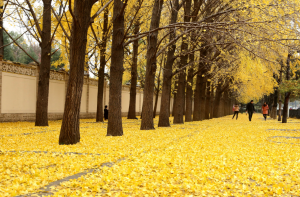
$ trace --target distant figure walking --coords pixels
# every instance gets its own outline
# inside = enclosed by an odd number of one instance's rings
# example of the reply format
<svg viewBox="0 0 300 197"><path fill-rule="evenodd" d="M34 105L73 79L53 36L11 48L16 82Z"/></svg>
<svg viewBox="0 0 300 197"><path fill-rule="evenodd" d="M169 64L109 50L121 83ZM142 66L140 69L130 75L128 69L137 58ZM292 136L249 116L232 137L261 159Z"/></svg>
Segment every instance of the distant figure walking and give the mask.
<svg viewBox="0 0 300 197"><path fill-rule="evenodd" d="M238 118L239 110L239 106L240 105L236 104L234 106L234 114L232 118L233 120L235 116L236 114L236 121Z"/></svg>
<svg viewBox="0 0 300 197"><path fill-rule="evenodd" d="M246 111L249 115L249 121L251 121L253 113L255 113L255 109L253 104L253 100L251 100L250 103L248 103L246 107Z"/></svg>
<svg viewBox="0 0 300 197"><path fill-rule="evenodd" d="M262 107L262 110L263 116L265 120L265 122L268 114L268 112L269 108L267 104L266 103L265 101Z"/></svg>
<svg viewBox="0 0 300 197"><path fill-rule="evenodd" d="M104 111L104 119L107 120L108 120L108 111L107 106L106 104Z"/></svg>

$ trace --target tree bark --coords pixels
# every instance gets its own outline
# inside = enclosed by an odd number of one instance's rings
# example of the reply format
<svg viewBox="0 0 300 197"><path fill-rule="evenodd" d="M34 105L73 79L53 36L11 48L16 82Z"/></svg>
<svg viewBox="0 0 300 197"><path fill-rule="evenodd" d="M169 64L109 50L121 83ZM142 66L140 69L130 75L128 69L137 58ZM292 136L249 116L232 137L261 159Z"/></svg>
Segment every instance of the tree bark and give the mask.
<svg viewBox="0 0 300 197"><path fill-rule="evenodd" d="M281 113L282 103L281 98L281 94L278 90L279 107L278 116L278 121L281 121ZM280 74L279 78L280 76L279 81L279 86L281 84L282 80L282 74L283 64L281 61L281 67Z"/></svg>
<svg viewBox="0 0 300 197"><path fill-rule="evenodd" d="M105 79L104 75L106 63L106 50L107 46L108 22L108 17L109 11L107 7L104 12L103 23L102 37L102 41L100 51L100 68L98 72L98 88L97 103L96 122L103 122L103 116L104 112L103 105L103 99L104 83Z"/></svg>
<svg viewBox="0 0 300 197"><path fill-rule="evenodd" d="M180 72L178 83L177 93L175 98L174 115L173 123L176 124L183 124L183 117L184 105L185 87L185 82L184 84L185 76L185 71L181 73Z"/></svg>
<svg viewBox="0 0 300 197"><path fill-rule="evenodd" d="M214 89L212 83L210 89L211 89L210 94L210 115L209 119L212 119L213 117L213 113L214 111L213 110L214 106L213 106L215 98L214 97Z"/></svg>
<svg viewBox="0 0 300 197"><path fill-rule="evenodd" d="M196 82L196 88L198 85L197 105L197 113L195 113L193 113L193 93L195 98L196 95L196 91L195 89L195 94L193 91L193 87L194 69L194 64L192 64L190 68L189 70L188 68L188 74L186 88L186 105L185 122L189 122L195 120L194 114L195 115L197 116L196 120L200 120L200 97L201 97L199 89L199 82L200 81ZM192 18L192 22L196 22L197 20L197 16L203 1L198 0L194 0L193 10L191 14ZM191 34L191 46L196 44L197 42L196 41L197 33L193 32ZM189 62L194 62L195 58L195 54L191 53L189 57ZM194 112L195 112L195 102L196 100L194 97ZM198 81L198 77L199 73L197 76ZM200 67L199 65L199 69L201 69Z"/></svg>
<svg viewBox="0 0 300 197"><path fill-rule="evenodd" d="M229 115L229 111L228 108L229 108L228 105L229 107L229 103L228 100L229 102L228 95L228 91L225 91L223 96L224 100L224 116L225 116Z"/></svg>
<svg viewBox="0 0 300 197"><path fill-rule="evenodd" d="M141 130L147 130L154 129L153 120L153 102L154 82L155 74L157 66L156 63L156 54L158 35L158 31L156 31L149 34L148 39L147 60L146 72L145 83L144 93L143 104L143 113L142 111L143 116L141 124ZM151 30L158 28L159 26L161 15L162 8L164 0L155 0L153 7L152 14L150 29Z"/></svg>
<svg viewBox="0 0 300 197"><path fill-rule="evenodd" d="M278 117L278 121L281 121L281 116L282 118L281 113L282 103L281 98L281 94L279 91L278 95L279 94L278 98L279 96L279 104Z"/></svg>
<svg viewBox="0 0 300 197"><path fill-rule="evenodd" d="M287 93L285 93L285 97L283 111L282 123L287 123L288 109L289 111L288 107L290 94L292 93L289 92ZM286 76L286 80L290 80L290 63L291 53L289 53L287 59L287 63Z"/></svg>
<svg viewBox="0 0 300 197"><path fill-rule="evenodd" d="M192 64L191 68L188 69L188 74L186 88L186 109L185 118L185 122L190 122L194 119L192 119L193 109L193 102L192 104L193 98L193 77L194 69ZM190 55L190 61L194 61L194 54L192 55Z"/></svg>
<svg viewBox="0 0 300 197"><path fill-rule="evenodd" d="M221 89L220 85L218 85L216 91L216 95L214 100L213 109L213 118L219 118L220 116L220 112L221 106L220 108L221 97L222 93L220 89Z"/></svg>
<svg viewBox="0 0 300 197"><path fill-rule="evenodd" d="M122 83L122 78L124 70L123 64L124 54L123 40L124 36L124 6L125 6L122 0L114 0L113 17L113 33L112 44L111 59L110 80L109 93L110 91L109 98L109 108L110 108L109 112L108 121L107 136L123 136L122 119L121 105Z"/></svg>
<svg viewBox="0 0 300 197"><path fill-rule="evenodd" d="M230 104L229 109L230 115L233 115L234 112L233 109L234 102L232 96L230 96Z"/></svg>
<svg viewBox="0 0 300 197"><path fill-rule="evenodd" d="M201 87L200 92L201 90L200 110L200 120L204 120L205 118L206 102L206 78L204 77L202 77L201 83Z"/></svg>
<svg viewBox="0 0 300 197"><path fill-rule="evenodd" d="M199 73L195 76L197 77L196 80L196 86L194 96L194 108L193 117L193 121L200 121L201 119L201 107L200 109L201 103L201 85L203 80L202 73Z"/></svg>
<svg viewBox="0 0 300 197"><path fill-rule="evenodd" d="M168 109L169 111L168 112L170 117L171 111L171 97L172 99L171 94L171 88L169 93L170 97L169 95L169 101L168 105L169 105ZM162 101L161 102L162 104ZM160 113L161 115L161 112Z"/></svg>
<svg viewBox="0 0 300 197"><path fill-rule="evenodd" d="M176 124L184 124L183 117L185 109L185 92L186 68L179 73L178 88L177 95L176 100L177 98L175 109L173 123ZM188 40L186 36L182 36L181 53L182 55L180 59L180 64L179 68L181 68L187 65L188 59L188 55L186 54L188 51L189 43L188 45ZM188 22L190 21L191 1L192 0L187 0L185 1L184 12L184 22ZM191 114L189 114L190 118L191 120Z"/></svg>
<svg viewBox="0 0 300 197"><path fill-rule="evenodd" d="M161 63L160 69L157 81L157 88L155 88L156 90L155 89L155 94L156 98L155 99L155 103L153 113L153 118L157 117L156 116L157 107L158 103L158 99L160 90L160 86L161 80L160 81L161 70L164 64L164 58L163 56Z"/></svg>
<svg viewBox="0 0 300 197"><path fill-rule="evenodd" d="M132 58L131 75L131 81L130 94L130 98L128 115L127 119L136 119L136 94L137 76L137 72L138 54L139 40L135 40L133 43L133 54ZM139 32L140 27L139 20L136 20L135 25L134 33L136 36Z"/></svg>
<svg viewBox="0 0 300 197"><path fill-rule="evenodd" d="M289 108L288 110L288 105L289 101L290 93L286 93L285 96L284 105L283 110L282 123L287 123L287 118L288 112Z"/></svg>
<svg viewBox="0 0 300 197"><path fill-rule="evenodd" d="M87 39L87 33L90 23L90 19L91 9L95 1L93 0L88 0L84 1L80 0L75 0L73 12L75 19L73 19L72 29L71 33L70 50L70 71L69 78L65 103L63 119L59 139L59 144L63 145L74 144L78 143L80 140L79 122L80 114L80 108L84 78L84 70L86 49Z"/></svg>
<svg viewBox="0 0 300 197"><path fill-rule="evenodd" d="M157 107L158 103L159 92L160 91L156 90L155 95L155 101L153 113L153 118L157 117L156 116Z"/></svg>
<svg viewBox="0 0 300 197"><path fill-rule="evenodd" d="M278 88L275 88L274 99L272 110L272 118L275 119L277 118L277 109L278 95Z"/></svg>
<svg viewBox="0 0 300 197"><path fill-rule="evenodd" d="M198 70L196 82L196 86L194 100L194 106L193 121L199 121L204 120L205 114L205 103L206 85L206 81L204 77L203 76L206 72L206 70L204 70L200 71L205 67L205 63L204 62L200 62L198 68ZM201 50L200 51L200 55L201 57L205 58L207 54L207 49L203 49Z"/></svg>
<svg viewBox="0 0 300 197"><path fill-rule="evenodd" d="M205 115L204 119L209 119L210 117L210 109L211 97L210 99L211 93L210 94L211 89L210 91L211 84L208 80L206 83L206 95L205 93L206 97L206 102L205 106L206 104L205 111Z"/></svg>
<svg viewBox="0 0 300 197"><path fill-rule="evenodd" d="M3 46L4 45L3 30L3 0L1 4L0 2L1 13L0 11L0 46ZM4 47L0 49L0 56L1 54L4 59Z"/></svg>
<svg viewBox="0 0 300 197"><path fill-rule="evenodd" d="M219 116L222 117L224 116L224 102L223 93L220 95L222 95L220 101L220 107L219 112Z"/></svg>
<svg viewBox="0 0 300 197"><path fill-rule="evenodd" d="M165 104L160 106L160 113L159 118L158 127L169 127L170 125L169 116L170 118L170 107L171 89L172 73L172 69L175 58L174 55L176 47L176 43L174 43L168 48L167 57L166 63L164 67L163 77L163 81L162 94L161 103ZM171 12L171 15L170 24L176 23L178 15L179 4L179 0L174 0L174 7ZM170 35L170 36L169 40L173 40L175 37L175 31L173 31ZM172 114L174 111L174 104L173 107Z"/></svg>
<svg viewBox="0 0 300 197"><path fill-rule="evenodd" d="M269 100L267 103L269 106L268 114L272 119L272 112L274 100L274 94L270 94L269 98L268 96Z"/></svg>
<svg viewBox="0 0 300 197"><path fill-rule="evenodd" d="M39 66L39 74L38 89L36 107L36 115L35 126L48 126L48 110L49 88L50 73L51 61L51 1L53 0L43 0L44 7L43 8L43 26L41 38L42 42L41 43L41 63Z"/></svg>
<svg viewBox="0 0 300 197"><path fill-rule="evenodd" d="M177 93L174 93L174 97L173 106L172 115L174 118L174 109L176 105L176 99ZM179 80L175 79L175 91L177 91L177 87L178 81Z"/></svg>

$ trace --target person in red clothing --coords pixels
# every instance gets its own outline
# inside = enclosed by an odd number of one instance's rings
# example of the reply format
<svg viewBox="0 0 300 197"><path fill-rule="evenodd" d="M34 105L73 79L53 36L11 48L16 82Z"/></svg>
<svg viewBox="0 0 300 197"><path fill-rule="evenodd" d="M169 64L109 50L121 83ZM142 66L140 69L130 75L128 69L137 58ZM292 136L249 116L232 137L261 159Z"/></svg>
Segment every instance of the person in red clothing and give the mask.
<svg viewBox="0 0 300 197"><path fill-rule="evenodd" d="M266 103L265 101L262 107L262 109L263 117L265 118L265 122L266 120L269 108L267 104Z"/></svg>

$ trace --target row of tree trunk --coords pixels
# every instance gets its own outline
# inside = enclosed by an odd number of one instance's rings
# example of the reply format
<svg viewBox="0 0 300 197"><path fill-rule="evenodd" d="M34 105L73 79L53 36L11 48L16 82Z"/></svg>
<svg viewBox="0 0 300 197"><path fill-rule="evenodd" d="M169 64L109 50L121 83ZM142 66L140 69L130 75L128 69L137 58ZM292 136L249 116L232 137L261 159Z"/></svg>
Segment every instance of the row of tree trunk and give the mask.
<svg viewBox="0 0 300 197"><path fill-rule="evenodd" d="M288 106L291 93L292 92L286 92L284 95L284 103L283 110L281 110L282 106L282 102L281 98L282 96L278 89L278 87L277 86L274 90L274 93L264 99L269 105L269 110L270 110L269 114L271 118L276 119L278 118L278 121L282 121L282 123L287 123L288 113ZM290 53L288 53L286 65L286 70L285 77L286 75L286 80L290 80L291 76L290 72L290 63L292 54ZM278 77L274 75L274 78L277 79L278 84L281 84L283 79L283 68L284 66L282 61L279 63L281 64L281 68ZM279 102L279 109L277 112L277 108Z"/></svg>
<svg viewBox="0 0 300 197"><path fill-rule="evenodd" d="M221 117L232 113L233 99L230 99L227 83L221 80L215 89L211 81L213 76L207 74L210 69L210 63L201 60L195 74L195 53L187 53L192 47L193 42L196 42L195 35L191 35L191 43L188 36L183 36L180 51L180 60L177 72L172 73L175 59L176 41L169 45L163 71L162 99L160 108L159 127L170 127L170 104L172 79L176 79L176 91L173 108L174 118L174 124L184 124L184 114L187 122ZM79 120L83 81L84 77L87 34L92 22L91 17L91 8L98 0L74 0L74 7L70 2L69 9L73 19L70 41L70 71L63 118L59 140L59 144L74 144L80 141ZM121 99L124 53L124 13L128 0L114 0L113 15L113 27L111 53L110 82L109 86L110 90L109 101L110 109L107 132L107 136L119 136L123 135L121 107ZM159 28L160 21L164 0L154 0L149 34L147 38L147 60L142 115L141 130L154 129L153 119L155 115L157 106L153 107L153 98L155 83L155 78L157 67L158 31L151 31ZM43 0L44 5L42 30L38 25L38 31L40 35L42 52L39 81L36 118L36 126L48 126L48 102L51 52L51 0ZM106 62L105 55L107 46L108 18L108 12L104 12L103 34L100 49L100 67L99 71L97 116L96 121L103 122L103 94L104 72ZM172 0L172 7L170 24L176 23L179 9L184 6L184 22L195 22L201 6L206 1L196 0L184 0L180 4L178 0ZM137 76L137 62L139 39L133 42L133 60L129 111L128 118L136 118L135 107ZM207 60L212 50L204 48L200 52L200 57ZM285 114L290 93L286 93L285 100L283 122L287 122ZM134 34L139 35L139 19L134 22ZM176 31L171 30L169 41L176 39ZM192 88L195 75L196 77L196 88L194 96ZM158 87L156 92L158 96L160 80L158 77ZM278 102L275 97L273 107ZM194 112L192 103L194 97ZM188 62L192 64L187 68ZM289 57L288 59L288 70L289 68ZM30 3L26 1L30 8Z"/></svg>

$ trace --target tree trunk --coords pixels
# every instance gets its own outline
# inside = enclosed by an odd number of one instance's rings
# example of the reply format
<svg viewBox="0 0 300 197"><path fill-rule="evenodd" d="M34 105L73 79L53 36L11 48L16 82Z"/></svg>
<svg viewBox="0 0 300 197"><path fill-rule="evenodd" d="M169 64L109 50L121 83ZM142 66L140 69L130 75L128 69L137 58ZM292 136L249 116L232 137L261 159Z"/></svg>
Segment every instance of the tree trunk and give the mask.
<svg viewBox="0 0 300 197"><path fill-rule="evenodd" d="M76 21L73 21L71 34L70 49L70 71L69 78L65 103L63 119L59 139L59 144L63 145L74 144L78 143L80 140L79 122L80 116L80 108L84 78L84 70L86 49L87 39L87 33L90 23L90 19L91 9L95 1L89 0L90 1L75 0L74 5L73 13Z"/></svg>
<svg viewBox="0 0 300 197"><path fill-rule="evenodd" d="M220 104L219 113L219 117L223 117L224 115L224 101L223 94L220 95L222 95L220 99Z"/></svg>
<svg viewBox="0 0 300 197"><path fill-rule="evenodd" d="M169 104L168 102L169 108L168 106L169 113L168 111L170 117L171 112L171 97L172 99L171 94L171 88L169 94L170 95L169 98ZM161 110L160 113L161 115ZM162 101L161 102L162 104Z"/></svg>
<svg viewBox="0 0 300 197"><path fill-rule="evenodd" d="M200 89L201 93L200 108L200 120L204 120L205 119L206 101L206 78L204 77L202 77L201 84L201 91Z"/></svg>
<svg viewBox="0 0 300 197"><path fill-rule="evenodd" d="M174 117L174 110L176 103L175 104L176 100L176 97L177 93L174 93L173 105L172 110L173 108L172 113L172 117ZM177 80L175 83L175 88L176 86Z"/></svg>
<svg viewBox="0 0 300 197"><path fill-rule="evenodd" d="M208 119L212 119L213 117L213 106L215 98L214 97L214 89L212 83L210 89L211 89L210 94L211 94L210 97L210 118Z"/></svg>
<svg viewBox="0 0 300 197"><path fill-rule="evenodd" d="M199 121L201 120L200 116L201 118L201 107L200 109L201 103L201 86L203 79L202 74L201 72L197 74L196 82L196 86L194 96L194 108L193 117L193 121Z"/></svg>
<svg viewBox="0 0 300 197"><path fill-rule="evenodd" d="M186 69L183 69L179 74L179 79L177 96L176 99L177 99L176 103L174 116L173 123L176 124L184 124L183 117L185 109L185 91ZM182 36L181 53L182 55L180 61L180 65L179 67L180 69L188 64L188 54L186 54L188 51L189 46L187 37L185 35L183 38ZM184 12L184 22L190 22L191 2L191 0L187 0L185 1ZM191 120L191 114L190 112L189 116L190 122Z"/></svg>
<svg viewBox="0 0 300 197"><path fill-rule="evenodd" d="M279 104L278 117L278 121L281 121L281 117L283 117L281 115L282 111L281 113L282 103L281 98L281 94L279 91Z"/></svg>
<svg viewBox="0 0 300 197"><path fill-rule="evenodd" d="M36 115L35 126L48 126L48 109L49 87L50 72L51 62L51 8L51 1L53 0L43 0L44 7L43 8L43 26L41 38L42 42L41 43L41 63L39 66L39 74L38 89L36 107Z"/></svg>
<svg viewBox="0 0 300 197"><path fill-rule="evenodd" d="M286 93L285 96L284 104L283 111L282 123L287 123L288 109L289 111L288 107L289 101L290 93Z"/></svg>
<svg viewBox="0 0 300 197"><path fill-rule="evenodd" d="M221 96L222 94L220 88L221 88L220 85L218 85L216 91L216 95L214 100L213 109L213 117L216 118L220 117L220 112L221 106L220 108Z"/></svg>
<svg viewBox="0 0 300 197"><path fill-rule="evenodd" d="M192 122L193 120L192 116L193 114L193 87L194 69L194 65L193 63L189 69L188 68L188 73L186 87L186 100L185 98L186 104L185 122ZM194 53L191 53L189 57L189 62L194 62Z"/></svg>
<svg viewBox="0 0 300 197"><path fill-rule="evenodd" d="M231 96L230 101L230 106L229 111L230 109L230 115L233 115L234 112L233 109L234 102Z"/></svg>
<svg viewBox="0 0 300 197"><path fill-rule="evenodd" d="M156 98L155 99L155 103L153 113L153 118L157 117L156 116L157 106L158 104L158 100L160 88L160 84L161 80L160 81L161 70L164 64L164 58L163 56L161 63L160 69L157 81L157 87L155 93Z"/></svg>
<svg viewBox="0 0 300 197"><path fill-rule="evenodd" d="M290 94L292 93L289 92L287 93L285 93L285 97L283 111L282 123L287 123L288 109L289 111L288 107ZM290 80L290 61L291 55L289 52L287 59L287 63L286 76L286 80Z"/></svg>
<svg viewBox="0 0 300 197"><path fill-rule="evenodd" d="M3 34L3 0L1 4L0 2L0 7L1 11L0 12L0 46L3 46L4 45ZM0 49L0 54L4 59L4 47Z"/></svg>
<svg viewBox="0 0 300 197"><path fill-rule="evenodd" d="M272 118L275 119L277 118L277 109L278 95L278 88L275 88L274 99L272 110Z"/></svg>
<svg viewBox="0 0 300 197"><path fill-rule="evenodd" d="M228 91L225 91L223 96L224 100L224 116L230 115L229 114L228 111L229 113L228 108L229 105L228 100Z"/></svg>
<svg viewBox="0 0 300 197"><path fill-rule="evenodd" d="M103 105L103 99L104 83L104 79L105 81L104 75L106 63L106 54L108 30L108 16L109 10L110 9L106 8L104 14L103 21L102 40L100 51L100 68L98 72L98 88L97 103L96 122L103 122L103 116L104 112Z"/></svg>
<svg viewBox="0 0 300 197"><path fill-rule="evenodd" d="M211 85L209 84L211 84L208 80L206 83L206 102L205 106L206 104L205 111L205 115L204 119L209 119L210 117L210 104L211 100L210 95L211 97L210 90L211 92L210 87Z"/></svg>
<svg viewBox="0 0 300 197"><path fill-rule="evenodd" d="M173 43L168 49L167 55L167 59L166 63L164 67L163 78L163 83L162 92L161 103L165 104L160 106L160 111L159 118L158 127L169 127L170 125L169 116L170 118L170 107L171 89L172 73L172 69L175 58L174 55L176 47L176 43ZM178 12L179 0L175 0L174 3L174 9L172 9L171 14L170 24L176 23L178 15ZM173 40L175 37L175 31L173 31L170 35L170 36L169 40ZM174 111L174 104L173 107L172 114Z"/></svg>
<svg viewBox="0 0 300 197"><path fill-rule="evenodd" d="M131 81L130 94L130 98L128 115L127 119L136 119L136 94L137 76L137 72L138 54L139 40L135 40L133 43L133 54L131 72ZM136 20L135 25L134 33L136 36L139 32L140 27L139 20Z"/></svg>
<svg viewBox="0 0 300 197"><path fill-rule="evenodd" d="M156 116L157 106L158 104L159 90L156 90L155 95L155 103L153 113L153 118L157 117Z"/></svg>
<svg viewBox="0 0 300 197"><path fill-rule="evenodd" d="M185 122L196 121L200 120L200 100L201 94L200 87L201 73L197 74L197 77L196 88L198 92L196 94L196 90L195 89L194 97L194 113L193 110L193 89L194 67L194 63L193 63L188 71L188 75L186 87L186 107ZM204 1L194 0L193 10L191 14L192 18L192 22L196 22L198 13L203 2ZM191 36L191 47L196 45L197 41L196 43L197 33L192 31ZM191 53L189 58L189 62L194 62L195 58L195 54ZM196 108L196 101L197 103L197 110ZM199 69L203 69L200 67L199 65ZM195 98L197 94L197 99ZM197 111L195 112L196 109ZM196 119L195 117L196 114Z"/></svg>
<svg viewBox="0 0 300 197"><path fill-rule="evenodd" d="M271 118L272 116L272 111L274 100L274 94L270 94L268 103L267 103L269 106L268 114Z"/></svg>
<svg viewBox="0 0 300 197"><path fill-rule="evenodd" d="M178 83L177 93L175 98L174 115L173 123L176 124L183 124L183 119L184 103L185 89L185 85L184 81L185 77L185 71L181 73L180 72Z"/></svg>
<svg viewBox="0 0 300 197"><path fill-rule="evenodd" d="M114 0L113 17L113 36L112 40L111 63L110 75L109 98L109 108L110 108L109 112L107 132L107 136L123 136L122 119L121 105L122 85L122 78L124 70L123 64L124 58L124 48L123 44L124 34L124 6L125 6L122 0Z"/></svg>
<svg viewBox="0 0 300 197"><path fill-rule="evenodd" d="M194 119L192 119L193 109L193 102L192 104L193 98L193 72L194 74L193 64L190 69L189 67L188 74L188 75L186 87L186 109L185 118L185 122L190 122ZM190 61L194 61L194 54L190 56Z"/></svg>
<svg viewBox="0 0 300 197"><path fill-rule="evenodd" d="M282 105L281 94L278 90L279 107L278 116L278 121L281 121L281 111ZM281 84L282 80L282 74L283 64L281 61L281 68L280 72L279 85Z"/></svg>
<svg viewBox="0 0 300 197"><path fill-rule="evenodd" d="M143 118L141 124L141 130L147 130L154 129L153 120L153 102L154 82L155 74L157 66L156 63L156 54L158 35L158 31L156 31L149 34L148 39L147 60L146 72L145 83L144 93L143 104ZM161 15L162 8L164 0L155 0L153 7L152 14L150 30L152 30L158 28L159 26Z"/></svg>

